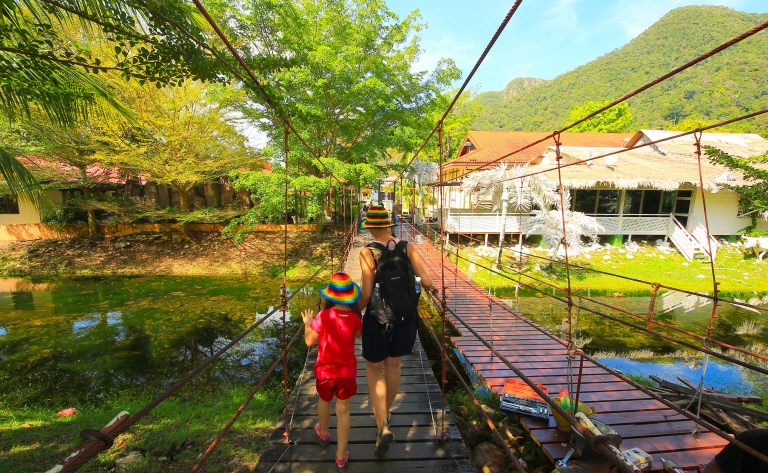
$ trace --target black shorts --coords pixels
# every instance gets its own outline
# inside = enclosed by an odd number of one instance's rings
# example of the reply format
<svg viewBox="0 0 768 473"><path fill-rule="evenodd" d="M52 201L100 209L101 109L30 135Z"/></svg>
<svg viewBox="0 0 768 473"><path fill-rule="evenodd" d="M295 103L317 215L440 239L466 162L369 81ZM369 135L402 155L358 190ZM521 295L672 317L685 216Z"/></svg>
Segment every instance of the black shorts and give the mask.
<svg viewBox="0 0 768 473"><path fill-rule="evenodd" d="M388 357L400 357L411 353L413 349L417 333L417 320L409 324L396 325L392 325L390 331L386 331L386 326L378 322L375 317L366 315L362 321L363 328L362 333L362 355L368 362L377 363L382 361Z"/></svg>

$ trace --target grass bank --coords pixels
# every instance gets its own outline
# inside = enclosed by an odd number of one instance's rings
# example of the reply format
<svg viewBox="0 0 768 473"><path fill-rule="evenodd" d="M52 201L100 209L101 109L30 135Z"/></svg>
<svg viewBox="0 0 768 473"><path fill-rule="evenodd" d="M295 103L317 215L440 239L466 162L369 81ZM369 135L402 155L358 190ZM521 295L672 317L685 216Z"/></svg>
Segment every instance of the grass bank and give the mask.
<svg viewBox="0 0 768 473"><path fill-rule="evenodd" d="M570 262L583 268L571 267L570 276L573 290L584 293L609 294L616 292L629 295L634 293L647 294L652 289L650 284L633 281L625 278L630 278L698 292L712 292L711 271L708 261L704 260L687 261L679 252L659 249L655 245L640 243L638 250L631 252L619 247L601 247L569 258ZM738 247L724 246L718 250L715 262L715 270L722 294L750 296L756 291L762 296L768 288L768 261L761 263L757 262L754 254ZM534 279L563 288L567 287L567 275L564 261L551 262L552 257L548 251L531 246L529 256L522 266L521 282L534 286L545 286ZM513 296L517 278L516 271L518 264L512 251L505 250L503 261L507 268L503 267L493 274L463 259L458 260L459 268L470 276L479 284L493 287L500 296ZM492 262L477 252L478 246L461 247L460 256L474 261L489 268ZM617 275L600 274L596 270Z"/></svg>
<svg viewBox="0 0 768 473"><path fill-rule="evenodd" d="M220 386L217 391L203 394L182 393L167 400L154 409L152 413L119 437L113 447L92 460L81 472L113 471L119 459L128 456L130 452L138 452L138 461L119 471L136 472L188 472L213 438L245 399L251 387L247 385ZM98 406L78 406L78 413L70 417L55 418L57 409L33 407L14 409L0 407L0 472L19 473L46 471L67 457L79 443L79 431L88 428L101 428L122 410L134 413L152 399L152 394L125 396L116 396ZM283 408L283 399L280 387L281 375L274 377L256 396L207 462L206 472L240 472L251 471L258 461L260 449L264 446Z"/></svg>

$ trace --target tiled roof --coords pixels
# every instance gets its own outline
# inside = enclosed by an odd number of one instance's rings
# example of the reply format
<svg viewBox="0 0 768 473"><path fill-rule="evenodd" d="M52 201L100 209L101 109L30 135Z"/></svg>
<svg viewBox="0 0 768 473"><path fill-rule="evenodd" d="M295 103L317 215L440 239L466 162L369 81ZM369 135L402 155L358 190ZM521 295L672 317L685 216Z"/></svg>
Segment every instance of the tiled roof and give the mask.
<svg viewBox="0 0 768 473"><path fill-rule="evenodd" d="M45 158L37 156L20 156L16 158L20 163L37 175L38 179L49 182L53 181L73 183L80 181L83 177L80 170L74 166L66 163L60 162L53 158ZM117 169L105 167L95 163L87 165L85 173L85 179L95 183L108 184L125 184L126 180L126 176ZM139 182L143 185L147 181L140 177Z"/></svg>
<svg viewBox="0 0 768 473"><path fill-rule="evenodd" d="M463 146L457 158L445 165L445 167L476 167L495 160L504 155L517 150L531 143L544 138L551 133L545 132L518 132L496 131L470 131L462 144L468 140L472 143L472 151L466 152ZM633 137L633 133L574 133L566 132L561 134L561 142L562 146L599 147L624 147L629 140ZM551 138L544 141L500 161L508 163L523 164L541 155L554 142Z"/></svg>

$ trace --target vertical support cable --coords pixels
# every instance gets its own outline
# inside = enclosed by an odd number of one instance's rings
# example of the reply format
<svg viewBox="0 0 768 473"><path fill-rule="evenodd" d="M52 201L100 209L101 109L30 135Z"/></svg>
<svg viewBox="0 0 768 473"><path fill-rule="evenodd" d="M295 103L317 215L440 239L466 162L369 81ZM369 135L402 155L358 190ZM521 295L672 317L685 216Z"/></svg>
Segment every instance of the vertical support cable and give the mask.
<svg viewBox="0 0 768 473"><path fill-rule="evenodd" d="M400 197L401 195L400 202L400 215L399 219L402 220L404 212L403 213L405 192L403 176L401 173L401 192ZM403 237L403 224L401 220L400 227L400 239L404 238Z"/></svg>
<svg viewBox="0 0 768 473"><path fill-rule="evenodd" d="M444 176L442 167L443 163L443 135L442 120L438 124L439 169L440 193L440 224L441 260L440 264L441 282L441 313L442 335L441 360L441 440L445 441L446 436L445 419L445 391L447 383L446 374L447 341L446 330L446 297L444 271L445 248L444 207L444 187L443 189Z"/></svg>
<svg viewBox="0 0 768 473"><path fill-rule="evenodd" d="M703 183L703 177L701 163L701 142L702 132L698 129L694 134L697 158L700 189L704 216L709 260L711 272L711 276L713 285L713 305L710 319L707 331L707 335L704 341L705 347L714 328L713 325L715 319L718 318L717 313L717 309L719 306L719 291L718 287L719 283L716 278L710 230L708 219L708 215L705 196L705 191Z"/></svg>
<svg viewBox="0 0 768 473"><path fill-rule="evenodd" d="M283 385L285 408L285 421L284 444L290 445L289 397L288 378L288 356L286 338L287 320L286 316L287 308L287 252L288 230L288 214L289 210L288 205L289 183L288 165L289 149L289 130L287 122L284 122L284 141L285 195L284 230L284 266L283 283L281 289L282 323L282 339L281 343L282 347L283 369Z"/></svg>
<svg viewBox="0 0 768 473"><path fill-rule="evenodd" d="M661 284L655 283L652 286L652 292L650 301L649 306L647 328L650 329L653 323L653 319L655 314L655 305L659 289Z"/></svg>
<svg viewBox="0 0 768 473"><path fill-rule="evenodd" d="M565 219L564 196L564 191L561 174L562 158L560 148L561 144L559 132L555 132L554 137L556 148L556 155L558 175L558 184L561 208L561 220L563 232L563 243L565 264L567 279L567 311L568 331L567 335L569 350L573 344L572 337L572 310L573 306L571 286L571 279L566 226Z"/></svg>
<svg viewBox="0 0 768 473"><path fill-rule="evenodd" d="M334 225L333 210L334 207L333 202L332 177L332 174L329 173L329 214L332 226ZM331 242L330 249L330 266L331 274L335 273L334 268L334 246ZM332 242L335 241L332 238Z"/></svg>

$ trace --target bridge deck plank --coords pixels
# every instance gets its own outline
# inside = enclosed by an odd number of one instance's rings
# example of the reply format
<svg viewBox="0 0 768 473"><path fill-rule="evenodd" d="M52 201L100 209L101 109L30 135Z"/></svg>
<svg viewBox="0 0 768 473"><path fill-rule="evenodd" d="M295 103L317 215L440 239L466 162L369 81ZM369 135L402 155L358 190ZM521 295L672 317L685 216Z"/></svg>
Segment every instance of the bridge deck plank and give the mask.
<svg viewBox="0 0 768 473"><path fill-rule="evenodd" d="M702 428L699 435L691 435L695 424L680 417L665 405L652 399L629 384L595 364L585 361L581 399L592 404L597 413L596 417L614 427L625 439L621 448L639 447L654 456L654 472L660 472L661 456L676 463L686 469L693 469L701 463L708 463L728 441ZM446 257L442 262L444 269L448 308L453 310L484 338L492 340L495 347L529 378L548 387L550 393L555 395L567 385L566 351L565 347L497 297L488 294L488 290L470 280ZM457 349L491 389L499 393L506 378L517 378L507 366L489 353L488 349L453 316L448 316L460 335L450 338ZM573 445L569 443L570 435L549 424L521 415L521 421L551 460L560 460ZM441 255L427 238L414 241L431 277L440 283L441 267ZM489 312L489 300L491 305L492 318Z"/></svg>
<svg viewBox="0 0 768 473"><path fill-rule="evenodd" d="M368 388L365 378L365 363L360 354L359 340L356 348L358 357L357 395L352 398L350 409L352 431L348 449L350 453L350 471L369 473L384 471L413 472L476 473L449 409L446 413L446 442L440 442L441 396L439 385L419 342L412 353L402 358L403 374L400 389L395 399L390 424L396 440L382 460L373 456L376 437L376 426L368 396ZM308 357L303 374L293 390L289 404L292 446L283 445L284 419L277 424L254 472L326 473L337 471L333 459L336 451L335 414L331 418L331 444L326 447L319 446L313 430L317 422L317 397L313 370L316 354L313 350ZM368 231L356 238L355 244L348 258L345 269L355 281L360 282L359 251L369 239Z"/></svg>

